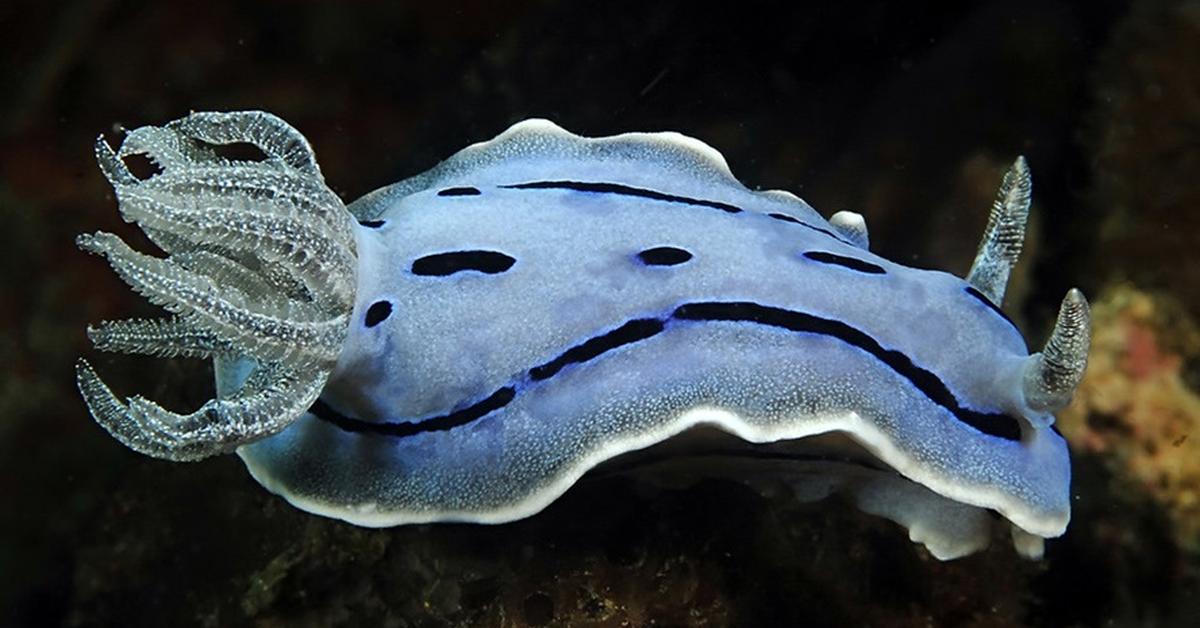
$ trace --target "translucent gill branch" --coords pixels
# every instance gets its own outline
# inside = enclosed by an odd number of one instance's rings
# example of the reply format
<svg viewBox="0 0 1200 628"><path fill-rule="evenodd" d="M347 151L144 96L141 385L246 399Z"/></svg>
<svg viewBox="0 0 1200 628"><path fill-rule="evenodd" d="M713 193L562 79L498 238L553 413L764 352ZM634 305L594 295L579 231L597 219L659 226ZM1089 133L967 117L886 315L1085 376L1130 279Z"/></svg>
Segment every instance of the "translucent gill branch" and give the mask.
<svg viewBox="0 0 1200 628"><path fill-rule="evenodd" d="M197 113L160 127L144 127L131 131L115 151L100 137L95 146L97 161L115 191L123 218L141 227L168 256L164 259L136 252L114 234L100 233L79 236L79 247L107 258L116 273L137 292L176 315L167 319L106 322L88 331L98 349L170 357L252 358L257 366L238 394L209 401L191 414L177 414L139 396L122 403L84 360L77 367L78 386L95 420L125 445L145 454L175 460L193 460L224 452L278 432L301 415L316 398L334 366L346 334L353 305L357 268L354 222L337 196L326 186L306 138L277 117L261 112ZM121 160L132 155L146 155L163 171L140 181ZM267 158L243 160L224 156L218 145L249 142Z"/></svg>
<svg viewBox="0 0 1200 628"><path fill-rule="evenodd" d="M238 112L200 112L168 124L167 128L181 133L191 138L214 144L225 144L243 142L254 144L268 155L307 175L324 181L308 140L294 128L273 114L259 111Z"/></svg>
<svg viewBox="0 0 1200 628"><path fill-rule="evenodd" d="M184 357L205 358L220 354L233 354L234 350L232 344L221 340L211 331L199 328L181 319L172 317L163 319L135 319L103 322L97 326L90 326L87 331L88 336L97 350L101 351L148 355L165 358Z"/></svg>
<svg viewBox="0 0 1200 628"><path fill-rule="evenodd" d="M304 315L301 320L287 320L280 318L261 303L256 303L232 286L218 286L204 277L187 270L169 259L161 259L136 252L114 234L100 233L79 235L77 242L81 249L106 257L116 273L135 291L153 303L181 316L190 323L213 332L217 338L230 343L246 354L261 361L292 361L331 365L336 358L345 329L345 315L327 319L317 308L294 304L296 311Z"/></svg>

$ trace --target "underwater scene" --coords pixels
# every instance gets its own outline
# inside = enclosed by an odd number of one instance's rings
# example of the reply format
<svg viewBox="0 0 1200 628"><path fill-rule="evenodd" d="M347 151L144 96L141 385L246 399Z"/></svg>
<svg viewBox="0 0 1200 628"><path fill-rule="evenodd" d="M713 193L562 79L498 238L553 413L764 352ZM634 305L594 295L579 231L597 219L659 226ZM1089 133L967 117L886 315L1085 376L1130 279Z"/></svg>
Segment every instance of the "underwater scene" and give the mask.
<svg viewBox="0 0 1200 628"><path fill-rule="evenodd" d="M1200 622L1200 2L730 3L636 2L151 3L80 0L0 6L5 45L0 116L0 626L583 626L1174 627Z"/></svg>

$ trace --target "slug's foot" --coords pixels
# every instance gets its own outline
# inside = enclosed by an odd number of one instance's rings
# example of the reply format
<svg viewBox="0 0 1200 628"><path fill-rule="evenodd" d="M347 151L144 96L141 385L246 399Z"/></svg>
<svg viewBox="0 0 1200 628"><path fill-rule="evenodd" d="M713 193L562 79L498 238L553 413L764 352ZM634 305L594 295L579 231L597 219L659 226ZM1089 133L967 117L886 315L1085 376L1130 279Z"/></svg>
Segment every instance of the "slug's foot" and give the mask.
<svg viewBox="0 0 1200 628"><path fill-rule="evenodd" d="M100 167L113 186L123 218L138 225L167 255L164 259L136 252L114 234L100 232L78 237L79 247L106 258L117 274L137 292L175 315L169 319L110 321L88 330L97 349L169 357L249 357L257 365L241 389L226 398L210 400L192 414L175 414L140 396L121 402L83 359L77 365L77 384L94 418L120 441L141 453L174 460L194 460L225 452L282 430L317 398L341 351L354 301L356 254L351 218L338 197L326 187L306 139L279 118L259 111L222 114L197 113L162 127L143 127L130 132L115 153L101 137L95 147ZM221 156L221 145L249 143L266 156L260 161L238 161ZM134 176L122 159L143 154L162 170L144 180Z"/></svg>

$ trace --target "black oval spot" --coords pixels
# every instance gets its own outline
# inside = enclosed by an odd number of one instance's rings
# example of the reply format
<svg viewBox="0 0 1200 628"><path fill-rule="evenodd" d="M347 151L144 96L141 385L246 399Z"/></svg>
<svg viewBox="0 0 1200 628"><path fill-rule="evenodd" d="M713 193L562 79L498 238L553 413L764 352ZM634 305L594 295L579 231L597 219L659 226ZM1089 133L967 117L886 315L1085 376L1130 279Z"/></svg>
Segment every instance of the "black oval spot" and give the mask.
<svg viewBox="0 0 1200 628"><path fill-rule="evenodd" d="M386 221L382 220L358 220L359 224L366 227L371 228L378 228L384 225Z"/></svg>
<svg viewBox="0 0 1200 628"><path fill-rule="evenodd" d="M496 251L470 250L435 254L419 258L413 262L411 270L415 275L434 276L446 276L458 272L472 270L490 274L497 274L508 270L516 262L515 258Z"/></svg>
<svg viewBox="0 0 1200 628"><path fill-rule="evenodd" d="M471 187L457 187L440 190L437 194L439 196L472 196L479 195L482 193L477 188Z"/></svg>
<svg viewBox="0 0 1200 628"><path fill-rule="evenodd" d="M365 325L368 327L374 327L388 317L392 311L392 306L390 302L386 301L377 301L370 306L365 317Z"/></svg>
<svg viewBox="0 0 1200 628"><path fill-rule="evenodd" d="M644 264L654 266L671 266L681 264L688 261L693 257L691 253L685 250L673 247L664 246L662 247L656 247L639 252L637 256Z"/></svg>
<svg viewBox="0 0 1200 628"><path fill-rule="evenodd" d="M843 256L827 252L816 251L803 252L803 256L814 261L829 264L837 265L860 272L872 274L886 274L886 270L877 265L856 258Z"/></svg>

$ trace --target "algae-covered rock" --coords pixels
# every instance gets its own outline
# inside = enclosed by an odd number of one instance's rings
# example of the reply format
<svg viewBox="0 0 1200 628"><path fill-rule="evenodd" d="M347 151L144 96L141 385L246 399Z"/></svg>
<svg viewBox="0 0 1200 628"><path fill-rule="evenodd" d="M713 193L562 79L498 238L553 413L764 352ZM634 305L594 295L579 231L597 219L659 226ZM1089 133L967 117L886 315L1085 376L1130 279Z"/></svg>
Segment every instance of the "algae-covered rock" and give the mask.
<svg viewBox="0 0 1200 628"><path fill-rule="evenodd" d="M1128 285L1119 285L1105 292L1093 306L1094 334L1088 370L1071 406L1061 415L1059 426L1078 452L1101 455L1115 475L1125 481L1124 489L1151 495L1168 513L1177 543L1191 551L1200 551L1200 394L1185 378L1185 367L1200 358L1200 334L1195 321L1173 297L1142 292Z"/></svg>

